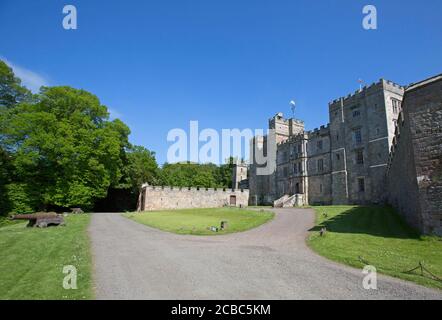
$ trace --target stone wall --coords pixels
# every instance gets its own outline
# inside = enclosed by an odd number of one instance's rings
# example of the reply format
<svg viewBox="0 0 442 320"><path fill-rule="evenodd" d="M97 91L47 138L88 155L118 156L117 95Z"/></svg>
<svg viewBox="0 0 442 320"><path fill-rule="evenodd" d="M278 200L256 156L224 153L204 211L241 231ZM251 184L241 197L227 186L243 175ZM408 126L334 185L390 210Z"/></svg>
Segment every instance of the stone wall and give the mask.
<svg viewBox="0 0 442 320"><path fill-rule="evenodd" d="M189 188L167 187L144 186L139 198L138 211L146 211L170 209L204 208L213 208L226 206L247 207L249 200L249 190L241 190L202 188Z"/></svg>
<svg viewBox="0 0 442 320"><path fill-rule="evenodd" d="M332 164L330 134L329 126L323 126L312 131L308 132L307 157L308 197L308 204L315 205L328 205L332 203L331 178Z"/></svg>
<svg viewBox="0 0 442 320"><path fill-rule="evenodd" d="M394 142L392 146L388 171L388 200L404 217L408 223L425 234L435 234L442 235L442 75L441 75L410 86L407 90L404 97L402 116L396 128Z"/></svg>
<svg viewBox="0 0 442 320"><path fill-rule="evenodd" d="M236 189L248 189L248 167L246 163L240 161L233 165L232 180L232 187Z"/></svg>
<svg viewBox="0 0 442 320"><path fill-rule="evenodd" d="M329 104L330 128L333 170L332 188L333 192L333 203L349 203L354 204L381 203L385 202L385 176L389 154L389 150L394 134L395 122L399 114L400 108L393 110L393 98L400 104L404 91L403 87L387 80L381 79L380 81L364 88L351 95L335 100Z"/></svg>
<svg viewBox="0 0 442 320"><path fill-rule="evenodd" d="M250 186L251 204L268 204L284 196L302 193L310 204L355 204L382 203L386 202L385 177L390 148L393 139L395 123L399 114L404 88L390 81L382 79L378 82L363 88L350 95L332 101L329 105L329 114L330 124L311 131L304 131L304 122L293 119L285 119L281 112L269 120L269 128L276 130L276 173L268 176L256 176L256 165L251 158ZM252 140L252 145L267 140L265 137Z"/></svg>
<svg viewBox="0 0 442 320"><path fill-rule="evenodd" d="M254 160L256 159L250 159L249 178L250 201L250 205L271 205L275 198L275 179L276 173L269 175L258 175L257 170L261 167L265 167L262 165L258 165ZM257 152L259 152L267 157L267 136L259 136L253 138L250 143L250 149L255 151L255 148L258 148ZM250 152L251 157L252 156L253 152Z"/></svg>

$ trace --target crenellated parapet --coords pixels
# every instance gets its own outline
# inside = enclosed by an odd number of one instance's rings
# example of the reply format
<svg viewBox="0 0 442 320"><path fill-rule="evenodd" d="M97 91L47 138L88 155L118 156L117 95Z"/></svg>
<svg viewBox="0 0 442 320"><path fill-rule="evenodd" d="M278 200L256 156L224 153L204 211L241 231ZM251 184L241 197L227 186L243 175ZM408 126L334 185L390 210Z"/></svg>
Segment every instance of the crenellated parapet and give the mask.
<svg viewBox="0 0 442 320"><path fill-rule="evenodd" d="M144 184L143 183L142 189L146 190L147 191L156 191L160 190L171 191L180 191L199 192L244 192L244 189L219 188L194 187L187 187L165 186L155 186Z"/></svg>
<svg viewBox="0 0 442 320"><path fill-rule="evenodd" d="M326 124L328 125L323 125L318 128L316 128L307 132L308 137L310 138L320 136L330 135L330 124Z"/></svg>
<svg viewBox="0 0 442 320"><path fill-rule="evenodd" d="M249 199L249 189L213 188L191 187L159 186L152 186L144 184L140 193L138 202L137 211L147 211L169 209L206 208L212 208L228 206L237 207L247 207Z"/></svg>
<svg viewBox="0 0 442 320"><path fill-rule="evenodd" d="M329 104L329 108L333 109L332 108L348 102L353 99L356 100L360 98L365 95L368 95L379 90L384 89L395 92L399 93L403 93L406 88L392 81L386 80L381 78L378 82L375 82L370 85L367 85L361 88L361 90L357 90L354 92L342 97L332 100Z"/></svg>

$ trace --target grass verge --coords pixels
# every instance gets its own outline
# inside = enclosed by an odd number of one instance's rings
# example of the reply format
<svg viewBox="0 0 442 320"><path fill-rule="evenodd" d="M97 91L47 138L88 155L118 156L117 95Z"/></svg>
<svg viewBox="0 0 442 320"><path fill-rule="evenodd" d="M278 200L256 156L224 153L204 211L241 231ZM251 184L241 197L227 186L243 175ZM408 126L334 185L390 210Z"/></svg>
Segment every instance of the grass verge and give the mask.
<svg viewBox="0 0 442 320"><path fill-rule="evenodd" d="M429 287L442 289L442 281L438 281L426 272L423 277L419 271L409 274L403 272L413 269L421 262L432 273L442 279L442 238L422 236L406 225L402 218L391 208L385 207L332 206L331 206L315 207L316 215L316 225L308 239L308 245L315 251L326 258L358 268L362 268L365 264L360 259L376 267L380 273L407 280ZM323 227L327 227L327 234L323 237L319 237L319 230Z"/></svg>
<svg viewBox="0 0 442 320"><path fill-rule="evenodd" d="M139 213L123 214L127 217L142 224L165 231L183 235L219 235L244 231L257 227L267 222L273 218L274 214L268 211L249 210L234 208L214 208L210 209L197 209L169 210ZM228 225L227 229L217 232L211 231L207 229L212 226L220 227L221 221L227 221Z"/></svg>
<svg viewBox="0 0 442 320"><path fill-rule="evenodd" d="M91 272L91 259L88 236L86 230L90 220L90 215L73 215L66 217L66 226L43 228L26 228L26 223L22 223L0 227L0 299L20 300L25 299L93 299ZM63 279L67 275L63 273L63 266L72 265L77 268L77 289L67 290L63 288Z"/></svg>

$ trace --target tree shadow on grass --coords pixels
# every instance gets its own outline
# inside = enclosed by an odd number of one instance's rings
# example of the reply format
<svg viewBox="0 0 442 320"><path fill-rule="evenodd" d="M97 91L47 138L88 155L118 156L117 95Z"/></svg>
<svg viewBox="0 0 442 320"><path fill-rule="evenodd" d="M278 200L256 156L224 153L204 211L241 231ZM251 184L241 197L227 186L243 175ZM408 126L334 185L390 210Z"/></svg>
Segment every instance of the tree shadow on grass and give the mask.
<svg viewBox="0 0 442 320"><path fill-rule="evenodd" d="M320 214L320 223L308 231L319 231L324 227L330 232L337 233L364 234L388 238L409 239L420 239L421 237L419 233L408 226L402 218L395 212L393 208L389 207L374 206L366 207L353 207L343 211L335 216L330 216L326 209L316 208ZM329 218L324 215L327 211Z"/></svg>

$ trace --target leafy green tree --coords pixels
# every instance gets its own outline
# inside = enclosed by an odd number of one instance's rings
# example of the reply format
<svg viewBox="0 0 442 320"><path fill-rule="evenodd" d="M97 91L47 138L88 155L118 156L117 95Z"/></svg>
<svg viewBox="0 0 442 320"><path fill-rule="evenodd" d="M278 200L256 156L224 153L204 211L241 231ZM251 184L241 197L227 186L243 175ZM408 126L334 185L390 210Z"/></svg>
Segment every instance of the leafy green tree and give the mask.
<svg viewBox="0 0 442 320"><path fill-rule="evenodd" d="M96 200L105 197L110 186L118 185L123 176L123 157L129 144L128 140L129 128L119 120L109 121L109 114L106 107L101 104L97 97L88 92L67 87L42 88L42 90L37 103L22 103L16 106L9 117L8 125L4 129L6 145L14 155L13 164L17 182L28 185L28 189L39 190L40 197L39 202L44 206L58 206L62 207L81 206L87 209L91 207Z"/></svg>
<svg viewBox="0 0 442 320"><path fill-rule="evenodd" d="M130 186L133 190L138 192L140 188L143 183L147 183L151 185L156 185L160 182L159 177L159 170L158 165L155 158L155 153L149 150L142 146L132 146L128 151L126 155L127 157L127 168L126 168L129 179Z"/></svg>
<svg viewBox="0 0 442 320"><path fill-rule="evenodd" d="M229 187L231 184L231 170L228 165L224 165L219 167L214 164L179 163L171 164L165 163L162 168L160 181L164 185L168 185L182 187L206 187L210 188L219 187Z"/></svg>
<svg viewBox="0 0 442 320"><path fill-rule="evenodd" d="M16 186L6 187L11 182L13 171L12 163L13 155L12 153L8 151L8 146L4 143L5 137L5 126L8 125L9 120L9 116L15 106L20 103L26 101L33 101L33 94L21 84L21 80L15 76L11 68L4 62L0 60L0 215L3 215L13 209L12 206L9 195L11 194L12 198L16 198L18 192L16 192L19 188Z"/></svg>
<svg viewBox="0 0 442 320"><path fill-rule="evenodd" d="M225 187L232 188L233 181L232 183L233 173L234 161L233 157L230 157L228 163L220 165L218 168L217 177L217 181L220 186Z"/></svg>
<svg viewBox="0 0 442 320"><path fill-rule="evenodd" d="M32 93L27 89L21 85L21 80L15 76L12 70L4 61L0 60L0 109L5 108L12 108L17 104L24 101L28 101L32 99Z"/></svg>

